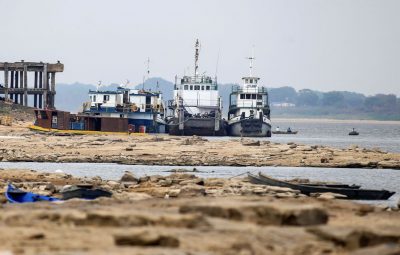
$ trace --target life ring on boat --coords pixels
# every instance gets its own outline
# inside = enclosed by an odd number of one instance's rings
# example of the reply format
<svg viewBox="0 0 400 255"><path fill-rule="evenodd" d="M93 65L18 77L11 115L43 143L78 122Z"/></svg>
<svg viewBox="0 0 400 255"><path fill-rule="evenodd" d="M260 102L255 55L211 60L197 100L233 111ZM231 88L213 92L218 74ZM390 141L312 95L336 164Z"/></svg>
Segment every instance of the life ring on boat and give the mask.
<svg viewBox="0 0 400 255"><path fill-rule="evenodd" d="M137 112L139 109L134 103L131 107L131 111L133 112Z"/></svg>

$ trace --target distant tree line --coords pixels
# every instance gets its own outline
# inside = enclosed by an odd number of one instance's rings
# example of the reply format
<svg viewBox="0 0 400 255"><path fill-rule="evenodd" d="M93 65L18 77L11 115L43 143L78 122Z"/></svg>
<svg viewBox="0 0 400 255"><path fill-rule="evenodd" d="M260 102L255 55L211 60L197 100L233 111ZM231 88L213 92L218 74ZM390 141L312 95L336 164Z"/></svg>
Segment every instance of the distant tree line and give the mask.
<svg viewBox="0 0 400 255"><path fill-rule="evenodd" d="M275 103L287 102L296 104L296 108L305 108L310 109L312 108L330 110L329 113L342 113L346 114L357 113L367 113L373 115L381 114L386 115L391 119L400 119L400 98L398 98L393 94L379 94L372 96L368 96L358 93L343 91L320 92L308 89L304 89L297 91L291 87L283 87L279 88L269 88L270 102Z"/></svg>

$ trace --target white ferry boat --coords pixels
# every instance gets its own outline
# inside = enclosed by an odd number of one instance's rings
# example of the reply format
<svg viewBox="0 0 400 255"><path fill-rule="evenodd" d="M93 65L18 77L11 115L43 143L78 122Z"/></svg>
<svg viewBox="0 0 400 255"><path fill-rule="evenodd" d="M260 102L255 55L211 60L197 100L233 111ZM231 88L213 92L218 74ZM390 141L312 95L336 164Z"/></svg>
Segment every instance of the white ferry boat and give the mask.
<svg viewBox="0 0 400 255"><path fill-rule="evenodd" d="M255 137L271 137L271 130L270 111L267 88L259 85L260 78L253 76L252 71L254 57L250 57L250 75L242 78L243 84L242 86L233 86L230 96L230 103L228 115L228 133L232 136Z"/></svg>
<svg viewBox="0 0 400 255"><path fill-rule="evenodd" d="M197 39L195 46L195 71L193 76L184 76L180 79L178 85L178 77L175 78L174 99L169 101L168 106L173 111L173 115L168 118L168 122L169 134L174 135L190 135L213 136L221 136L226 135L226 130L227 126L226 121L221 118L222 104L219 94L217 80L203 74L199 74L198 69L198 62L200 45Z"/></svg>

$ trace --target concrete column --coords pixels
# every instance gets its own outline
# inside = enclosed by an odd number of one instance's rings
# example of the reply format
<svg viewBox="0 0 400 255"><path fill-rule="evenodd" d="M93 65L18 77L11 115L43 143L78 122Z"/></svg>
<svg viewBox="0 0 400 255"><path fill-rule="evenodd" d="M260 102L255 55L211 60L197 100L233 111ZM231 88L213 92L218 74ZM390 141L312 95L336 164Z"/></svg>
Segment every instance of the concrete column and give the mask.
<svg viewBox="0 0 400 255"><path fill-rule="evenodd" d="M38 73L39 72L35 71L34 82L34 88L37 89L38 87ZM37 96L39 95L35 94L34 95L34 107L36 108L38 107L37 102L38 104L37 100L38 102L37 98L38 100Z"/></svg>
<svg viewBox="0 0 400 255"><path fill-rule="evenodd" d="M11 71L10 74L11 78L10 83L10 88L14 88L14 71Z"/></svg>
<svg viewBox="0 0 400 255"><path fill-rule="evenodd" d="M43 109L43 93L42 95L41 93L37 95L38 99L38 107L39 109ZM41 72L43 71L39 72L39 78L38 82L39 80L38 88L42 89L43 87L43 72Z"/></svg>
<svg viewBox="0 0 400 255"><path fill-rule="evenodd" d="M18 83L19 85L18 80L19 76L18 75L18 71L15 71L14 74L15 74L14 85L15 88L18 88Z"/></svg>
<svg viewBox="0 0 400 255"><path fill-rule="evenodd" d="M14 88L14 71L11 71L10 74L11 78L10 83L10 87L11 89ZM14 98L14 94L10 93L10 99L13 100Z"/></svg>
<svg viewBox="0 0 400 255"><path fill-rule="evenodd" d="M7 63L5 63L4 78L4 85L5 101L7 101L9 97L8 94L8 87L9 77L9 73Z"/></svg>
<svg viewBox="0 0 400 255"><path fill-rule="evenodd" d="M47 92L48 90L48 77L47 68L47 64L44 65L43 76L43 85L44 89L43 96L43 107L46 108L47 108L48 104Z"/></svg>
<svg viewBox="0 0 400 255"><path fill-rule="evenodd" d="M43 109L42 98L43 100L43 98L42 94L38 94L37 97L38 95L38 107L39 109Z"/></svg>
<svg viewBox="0 0 400 255"><path fill-rule="evenodd" d="M23 71L20 71L19 74L20 78L19 76L19 83L20 81L19 88L23 88L24 84L23 86Z"/></svg>
<svg viewBox="0 0 400 255"><path fill-rule="evenodd" d="M53 71L51 74L50 72L51 86L51 92L52 90L50 103L51 104L51 108L54 108L55 98L55 74Z"/></svg>
<svg viewBox="0 0 400 255"><path fill-rule="evenodd" d="M23 74L23 81L24 87L23 85L24 91L24 100L23 104L24 106L28 106L28 88L27 84L28 86L27 73L27 67L25 64Z"/></svg>

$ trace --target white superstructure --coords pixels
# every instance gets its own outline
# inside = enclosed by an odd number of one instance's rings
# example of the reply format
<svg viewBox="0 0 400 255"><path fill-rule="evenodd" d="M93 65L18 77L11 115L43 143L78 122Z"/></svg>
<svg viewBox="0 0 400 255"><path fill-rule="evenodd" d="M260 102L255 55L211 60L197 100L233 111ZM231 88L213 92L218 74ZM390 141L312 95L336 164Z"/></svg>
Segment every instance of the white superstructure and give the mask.
<svg viewBox="0 0 400 255"><path fill-rule="evenodd" d="M218 87L217 82L210 77L203 74L200 75L198 72L198 62L200 45L197 39L195 47L195 71L194 76L184 76L180 79L178 85L178 78L176 78L174 90L174 98L173 103L176 109L183 107L188 114L195 116L211 114L216 112L220 110L221 104L221 100L219 96ZM174 114L177 117L178 112L176 110ZM184 105L177 105L181 103Z"/></svg>

